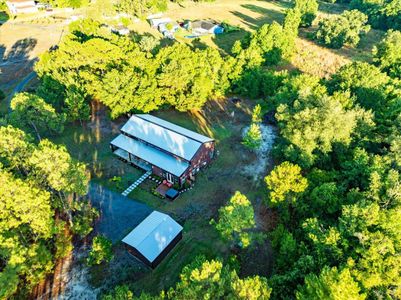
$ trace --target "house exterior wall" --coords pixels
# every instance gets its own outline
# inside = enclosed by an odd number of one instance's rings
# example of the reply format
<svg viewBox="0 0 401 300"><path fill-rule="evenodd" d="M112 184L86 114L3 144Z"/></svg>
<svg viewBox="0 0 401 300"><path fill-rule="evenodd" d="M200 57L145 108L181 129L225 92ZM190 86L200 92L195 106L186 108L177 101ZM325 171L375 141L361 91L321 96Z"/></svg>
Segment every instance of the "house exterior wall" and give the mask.
<svg viewBox="0 0 401 300"><path fill-rule="evenodd" d="M204 167L208 165L215 156L215 141L210 141L212 142L203 143L195 154L193 158L191 159L190 164L186 171L179 177L176 176L170 173L173 183L177 183L182 186L185 182L189 179L193 181L195 179L195 175ZM152 173L160 177L167 179L168 172L157 166L151 164ZM161 151L170 155L176 159L182 159L166 151L130 135L122 131L122 134L147 144ZM111 148L114 153L115 147L111 144ZM126 159L128 162L133 163L132 159Z"/></svg>
<svg viewBox="0 0 401 300"><path fill-rule="evenodd" d="M135 248L128 245L126 245L126 248L129 253L134 256L140 260L148 266L154 269L169 253L182 238L182 231L179 232L179 233L170 243L159 255L152 263Z"/></svg>
<svg viewBox="0 0 401 300"><path fill-rule="evenodd" d="M190 165L190 166L186 171L181 177L180 180L180 184L184 183L186 179L191 178L189 179L194 179L194 177L199 170L209 164L213 158L215 154L215 142L213 141L211 142L205 143L201 145L201 146L197 152L191 160Z"/></svg>

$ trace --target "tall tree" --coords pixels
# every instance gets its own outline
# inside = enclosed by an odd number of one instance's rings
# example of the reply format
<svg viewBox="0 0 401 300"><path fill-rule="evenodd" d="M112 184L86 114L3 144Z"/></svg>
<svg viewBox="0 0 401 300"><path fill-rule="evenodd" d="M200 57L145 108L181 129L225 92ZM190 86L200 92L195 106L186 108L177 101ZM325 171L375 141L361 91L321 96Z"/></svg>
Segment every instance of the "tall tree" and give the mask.
<svg viewBox="0 0 401 300"><path fill-rule="evenodd" d="M380 68L386 72L391 76L397 77L401 78L401 32L389 30L384 38L381 42L376 45L373 51L374 55L374 61Z"/></svg>
<svg viewBox="0 0 401 300"><path fill-rule="evenodd" d="M265 179L265 181L269 190L269 199L272 204L278 204L282 202L290 203L295 202L295 198L296 194L302 193L306 189L308 184L307 179L302 176L300 167L289 162L285 162L275 167L271 172Z"/></svg>
<svg viewBox="0 0 401 300"><path fill-rule="evenodd" d="M305 278L305 285L299 289L295 296L299 300L317 300L321 299L334 300L361 300L366 299L366 295L361 292L359 287L352 277L348 269L344 269L340 271L335 267L331 268L325 267L319 275L311 274Z"/></svg>
<svg viewBox="0 0 401 300"><path fill-rule="evenodd" d="M33 131L39 140L41 140L41 135L46 134L53 134L60 133L64 130L63 124L65 119L64 115L57 114L54 108L37 95L25 93L19 93L12 99L11 104L12 111L10 116L12 123L17 127Z"/></svg>
<svg viewBox="0 0 401 300"><path fill-rule="evenodd" d="M250 245L251 239L251 235L249 234L249 230L255 228L254 210L250 201L246 197L246 196L237 191L231 198L227 204L219 209L219 219L215 226L225 240L232 241L241 243L242 247L246 247Z"/></svg>

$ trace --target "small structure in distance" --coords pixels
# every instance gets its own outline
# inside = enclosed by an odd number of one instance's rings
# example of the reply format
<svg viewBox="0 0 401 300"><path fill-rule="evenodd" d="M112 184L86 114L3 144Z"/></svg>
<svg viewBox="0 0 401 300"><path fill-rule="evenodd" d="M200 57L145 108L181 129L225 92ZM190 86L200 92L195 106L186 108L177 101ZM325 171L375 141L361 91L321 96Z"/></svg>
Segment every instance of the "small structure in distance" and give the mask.
<svg viewBox="0 0 401 300"><path fill-rule="evenodd" d="M189 25L192 29L192 33L197 35L216 34L220 34L224 32L224 28L218 24L214 22L205 20L198 20L200 21L195 21L190 23Z"/></svg>
<svg viewBox="0 0 401 300"><path fill-rule="evenodd" d="M113 27L110 27L110 30L114 33L118 33L120 35L128 35L130 32L129 28L121 24L118 25Z"/></svg>
<svg viewBox="0 0 401 300"><path fill-rule="evenodd" d="M6 0L6 4L11 14L15 15L20 14L33 13L38 12L38 8L33 0Z"/></svg>
<svg viewBox="0 0 401 300"><path fill-rule="evenodd" d="M183 227L175 221L168 215L157 211L156 211L154 211L146 218L121 241L126 244L128 252L135 256L151 268L155 268L182 238L182 233Z"/></svg>

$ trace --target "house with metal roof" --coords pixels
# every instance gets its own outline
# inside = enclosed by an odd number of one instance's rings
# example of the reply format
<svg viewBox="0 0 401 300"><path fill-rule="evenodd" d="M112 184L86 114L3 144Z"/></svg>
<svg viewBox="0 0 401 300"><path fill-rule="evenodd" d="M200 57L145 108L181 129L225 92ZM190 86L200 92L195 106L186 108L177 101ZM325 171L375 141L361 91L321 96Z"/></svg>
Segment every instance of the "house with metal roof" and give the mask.
<svg viewBox="0 0 401 300"><path fill-rule="evenodd" d="M215 146L215 141L208 137L148 114L137 114L132 116L121 129L121 134L111 141L110 145L114 154L127 162L166 179L170 182L182 185L187 181L191 181L195 180L195 175L204 167L209 164L214 156Z"/></svg>
<svg viewBox="0 0 401 300"><path fill-rule="evenodd" d="M128 251L133 255L138 258L150 267L155 268L182 238L182 233L183 227L166 214L156 211L154 211L146 218L125 237L123 238L122 242L126 244Z"/></svg>
<svg viewBox="0 0 401 300"><path fill-rule="evenodd" d="M34 1L32 0L7 0L6 3L11 14L17 15L15 14L33 13L38 12L38 8Z"/></svg>

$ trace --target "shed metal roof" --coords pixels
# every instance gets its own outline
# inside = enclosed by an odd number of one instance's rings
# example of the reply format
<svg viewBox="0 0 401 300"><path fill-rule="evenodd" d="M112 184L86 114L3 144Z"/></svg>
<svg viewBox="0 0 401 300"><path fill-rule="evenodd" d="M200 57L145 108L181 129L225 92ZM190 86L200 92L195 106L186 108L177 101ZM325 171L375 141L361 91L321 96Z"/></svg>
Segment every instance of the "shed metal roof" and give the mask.
<svg viewBox="0 0 401 300"><path fill-rule="evenodd" d="M200 147L202 143L213 141L213 139L194 132L174 124L148 114L140 114L136 115L133 115L122 128L121 131L142 140L177 156L190 161Z"/></svg>
<svg viewBox="0 0 401 300"><path fill-rule="evenodd" d="M139 141L124 135L125 134L121 134L111 141L111 144L132 154L174 175L178 177L182 175L189 165L189 163L185 161L181 161L153 147L147 145Z"/></svg>
<svg viewBox="0 0 401 300"><path fill-rule="evenodd" d="M152 263L183 229L183 227L176 222L168 215L154 210L150 215L128 234L122 241L128 245L136 249L146 258Z"/></svg>

